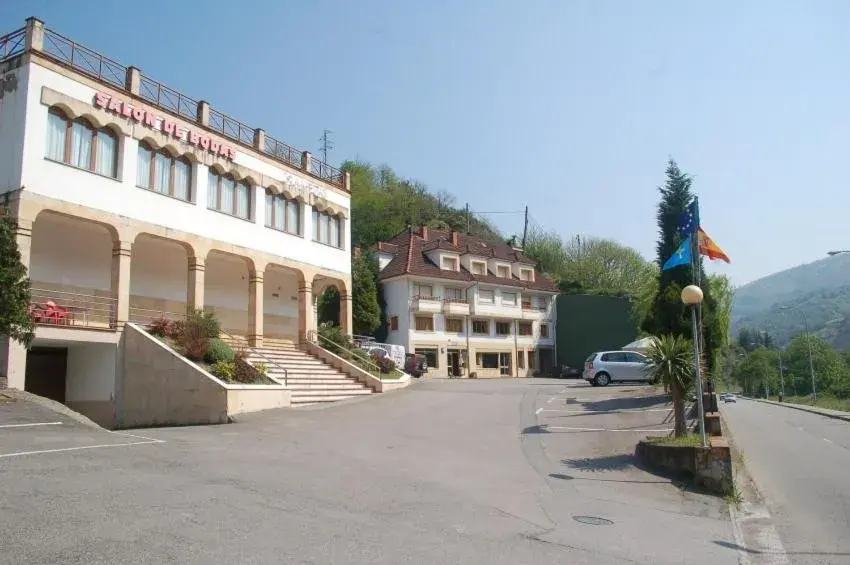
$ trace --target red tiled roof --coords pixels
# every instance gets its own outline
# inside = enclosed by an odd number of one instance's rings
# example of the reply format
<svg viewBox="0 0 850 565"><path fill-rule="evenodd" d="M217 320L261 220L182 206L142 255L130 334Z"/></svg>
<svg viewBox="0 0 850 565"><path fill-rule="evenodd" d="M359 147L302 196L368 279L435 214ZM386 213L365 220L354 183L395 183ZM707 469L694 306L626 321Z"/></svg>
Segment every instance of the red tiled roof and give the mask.
<svg viewBox="0 0 850 565"><path fill-rule="evenodd" d="M393 254L393 259L381 272L379 278L384 280L404 275L414 275L437 278L525 288L550 292L558 292L558 285L541 273L536 273L536 281L523 281L513 276L508 279L498 277L490 271L485 275L475 275L462 266L459 271L444 270L429 259L425 252L437 249L444 249L463 254L468 253L474 255L533 265L536 263L520 252L504 244L492 244L471 236L457 234L458 246L453 245L451 232L447 230L428 229L427 240L422 237L422 228L409 228L388 241L378 243L378 250Z"/></svg>

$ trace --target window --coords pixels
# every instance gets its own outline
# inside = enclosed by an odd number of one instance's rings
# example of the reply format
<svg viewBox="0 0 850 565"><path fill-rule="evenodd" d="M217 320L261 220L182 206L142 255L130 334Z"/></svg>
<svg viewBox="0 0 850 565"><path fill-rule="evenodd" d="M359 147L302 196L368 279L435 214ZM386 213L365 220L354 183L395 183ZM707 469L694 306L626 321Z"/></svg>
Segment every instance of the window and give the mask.
<svg viewBox="0 0 850 565"><path fill-rule="evenodd" d="M208 208L226 213L244 219L251 219L251 200L252 188L246 182L238 182L230 176L222 175L210 170L208 176Z"/></svg>
<svg viewBox="0 0 850 565"><path fill-rule="evenodd" d="M511 322L507 322L497 321L496 324L496 335L502 336L511 335Z"/></svg>
<svg viewBox="0 0 850 565"><path fill-rule="evenodd" d="M549 328L548 324L541 324L540 327L540 337L543 338L548 338L549 336Z"/></svg>
<svg viewBox="0 0 850 565"><path fill-rule="evenodd" d="M340 217L331 215L329 213L313 209L312 215L313 221L313 241L332 246L338 248L342 248L342 221Z"/></svg>
<svg viewBox="0 0 850 565"><path fill-rule="evenodd" d="M494 303L494 292L491 290L485 290L481 289L483 290L479 290L479 303Z"/></svg>
<svg viewBox="0 0 850 565"><path fill-rule="evenodd" d="M489 320L473 320L472 328L474 334L489 335Z"/></svg>
<svg viewBox="0 0 850 565"><path fill-rule="evenodd" d="M517 354L517 367L520 369L525 369L525 365L526 353L525 351L518 351Z"/></svg>
<svg viewBox="0 0 850 565"><path fill-rule="evenodd" d="M453 333L463 333L463 319L457 318L446 318L445 322L446 332Z"/></svg>
<svg viewBox="0 0 850 565"><path fill-rule="evenodd" d="M155 151L145 143L140 143L138 148L137 175L136 183L138 187L169 195L186 201L190 201L191 183L191 164L184 158L175 158L163 151Z"/></svg>
<svg viewBox="0 0 850 565"><path fill-rule="evenodd" d="M75 167L113 178L117 178L118 148L118 140L116 134L107 128L97 129L81 118L70 120L58 110L50 109L48 115L48 124L46 140L45 157L51 160L64 163Z"/></svg>
<svg viewBox="0 0 850 565"><path fill-rule="evenodd" d="M532 322L518 322L518 334L521 336L529 336L533 335L532 328Z"/></svg>
<svg viewBox="0 0 850 565"><path fill-rule="evenodd" d="M495 369L499 368L499 353L476 353L476 363L479 367L487 369Z"/></svg>
<svg viewBox="0 0 850 565"><path fill-rule="evenodd" d="M486 263L477 261L471 261L471 270L473 274L478 275L486 275Z"/></svg>
<svg viewBox="0 0 850 565"><path fill-rule="evenodd" d="M514 306L517 304L517 293L512 293L502 292L501 296L501 300L503 305Z"/></svg>
<svg viewBox="0 0 850 565"><path fill-rule="evenodd" d="M414 284L413 289L414 297L431 298L433 297L433 287L430 285L426 285Z"/></svg>
<svg viewBox="0 0 850 565"><path fill-rule="evenodd" d="M426 348L424 349L416 348L415 353L423 355L425 358L429 369L438 367L438 352L436 348Z"/></svg>
<svg viewBox="0 0 850 565"><path fill-rule="evenodd" d="M399 324L399 320L398 316L392 316L390 319L390 329L393 330L398 330Z"/></svg>
<svg viewBox="0 0 850 565"><path fill-rule="evenodd" d="M266 191L265 196L265 226L296 235L301 235L302 231L301 224L301 203L296 200L287 199L284 195L276 195Z"/></svg>
<svg viewBox="0 0 850 565"><path fill-rule="evenodd" d="M527 310L532 310L532 301L529 297L529 299L523 299L522 302L522 309Z"/></svg>
<svg viewBox="0 0 850 565"><path fill-rule="evenodd" d="M543 296L539 296L541 297L537 297L537 309L541 311L546 311L548 308L548 299Z"/></svg>
<svg viewBox="0 0 850 565"><path fill-rule="evenodd" d="M511 373L511 353L499 353L499 367L501 376L509 376Z"/></svg>
<svg viewBox="0 0 850 565"><path fill-rule="evenodd" d="M441 259L441 267L443 270L447 270L458 271L458 260L456 257L452 257L442 256Z"/></svg>
<svg viewBox="0 0 850 565"><path fill-rule="evenodd" d="M533 275L533 271L530 269L521 268L523 269L520 269L520 279L524 281L532 281L534 280Z"/></svg>
<svg viewBox="0 0 850 565"><path fill-rule="evenodd" d="M627 360L625 352L611 352L607 353L604 353L601 358L601 361L610 362L626 362Z"/></svg>
<svg viewBox="0 0 850 565"><path fill-rule="evenodd" d="M497 276L500 278L510 278L510 267L506 266L500 266L497 266Z"/></svg>
<svg viewBox="0 0 850 565"><path fill-rule="evenodd" d="M417 316L415 319L415 329L418 331L433 331L433 317L429 316Z"/></svg>
<svg viewBox="0 0 850 565"><path fill-rule="evenodd" d="M535 360L536 356L534 351L528 351L528 367L531 371L535 369Z"/></svg>
<svg viewBox="0 0 850 565"><path fill-rule="evenodd" d="M444 290L444 299L449 300L462 300L463 294L463 290L459 288L446 287Z"/></svg>
<svg viewBox="0 0 850 565"><path fill-rule="evenodd" d="M647 358L640 354L635 352L626 352L625 354L627 362L634 363L647 363Z"/></svg>

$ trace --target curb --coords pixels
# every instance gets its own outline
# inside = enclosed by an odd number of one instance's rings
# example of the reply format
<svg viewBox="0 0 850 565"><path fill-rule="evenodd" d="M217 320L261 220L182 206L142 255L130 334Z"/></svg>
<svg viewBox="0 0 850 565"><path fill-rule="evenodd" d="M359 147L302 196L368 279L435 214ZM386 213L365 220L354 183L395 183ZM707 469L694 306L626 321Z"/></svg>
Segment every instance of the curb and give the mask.
<svg viewBox="0 0 850 565"><path fill-rule="evenodd" d="M788 403L781 403L769 400L744 397L750 400L794 409L834 419L850 422L850 412L846 415L827 413L812 407Z"/></svg>

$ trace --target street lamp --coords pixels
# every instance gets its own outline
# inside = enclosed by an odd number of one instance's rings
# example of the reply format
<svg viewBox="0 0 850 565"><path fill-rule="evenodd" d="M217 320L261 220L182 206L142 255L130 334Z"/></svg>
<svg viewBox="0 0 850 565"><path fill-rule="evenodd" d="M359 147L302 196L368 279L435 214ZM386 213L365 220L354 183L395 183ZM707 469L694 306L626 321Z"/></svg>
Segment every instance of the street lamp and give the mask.
<svg viewBox="0 0 850 565"><path fill-rule="evenodd" d="M705 448L707 445L705 427L700 361L699 340L699 330L697 320L697 310L701 305L704 296L701 288L695 285L688 285L682 290L681 295L682 302L691 309L693 336L695 381L698 410L698 419L701 444Z"/></svg>
<svg viewBox="0 0 850 565"><path fill-rule="evenodd" d="M815 374L813 366L813 358L812 349L809 330L806 315L801 312L802 321L803 321L808 349L808 355L809 361L813 400L817 400L816 386L815 381ZM789 306L781 306L778 310L790 310L793 308ZM841 251L832 253L834 254L841 253Z"/></svg>

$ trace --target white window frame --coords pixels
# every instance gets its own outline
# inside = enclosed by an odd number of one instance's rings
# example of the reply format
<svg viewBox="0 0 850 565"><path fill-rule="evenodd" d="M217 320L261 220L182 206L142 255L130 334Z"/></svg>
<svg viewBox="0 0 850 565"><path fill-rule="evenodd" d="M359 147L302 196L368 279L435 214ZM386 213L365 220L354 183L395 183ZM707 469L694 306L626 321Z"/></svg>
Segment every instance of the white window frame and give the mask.
<svg viewBox="0 0 850 565"><path fill-rule="evenodd" d="M501 297L502 304L508 306L516 306L518 298L518 293L514 292L502 292ZM506 296L510 296L513 298L509 301L505 300Z"/></svg>
<svg viewBox="0 0 850 565"><path fill-rule="evenodd" d="M478 261L474 260L470 262L470 271L476 275L483 276L487 274L487 263L483 261ZM480 267L481 272L476 272L476 267Z"/></svg>
<svg viewBox="0 0 850 565"><path fill-rule="evenodd" d="M493 290L485 289L479 289L478 296L478 302L484 304L493 304L495 300L495 293ZM489 298L484 299L484 293L489 293Z"/></svg>

